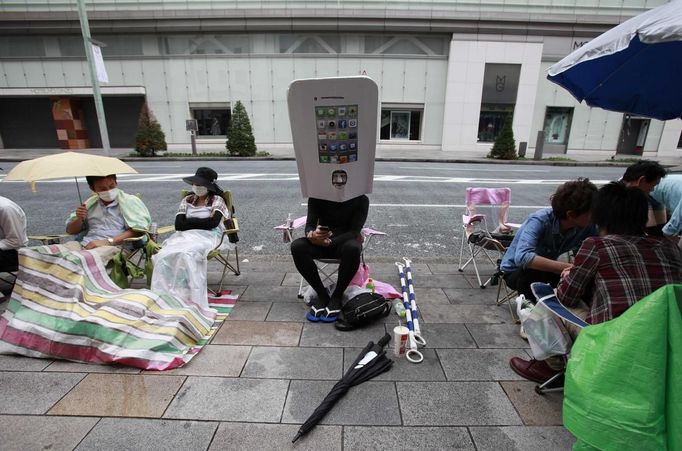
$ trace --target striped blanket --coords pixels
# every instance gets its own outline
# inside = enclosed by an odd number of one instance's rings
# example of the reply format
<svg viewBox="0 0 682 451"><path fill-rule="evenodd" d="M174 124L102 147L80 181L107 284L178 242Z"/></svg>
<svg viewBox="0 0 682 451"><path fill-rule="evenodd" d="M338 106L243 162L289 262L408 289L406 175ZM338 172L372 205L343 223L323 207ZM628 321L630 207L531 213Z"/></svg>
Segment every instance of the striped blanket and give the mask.
<svg viewBox="0 0 682 451"><path fill-rule="evenodd" d="M208 342L234 304L236 297L225 295L218 298L221 312L187 304L172 296L156 294L146 289L121 289L112 282L99 259L89 251L72 252L55 245L23 248L19 252L19 270L16 283L6 310L0 319L0 353L13 353L42 358L57 358L81 362L108 364L114 363L152 370L165 370L183 366Z"/></svg>

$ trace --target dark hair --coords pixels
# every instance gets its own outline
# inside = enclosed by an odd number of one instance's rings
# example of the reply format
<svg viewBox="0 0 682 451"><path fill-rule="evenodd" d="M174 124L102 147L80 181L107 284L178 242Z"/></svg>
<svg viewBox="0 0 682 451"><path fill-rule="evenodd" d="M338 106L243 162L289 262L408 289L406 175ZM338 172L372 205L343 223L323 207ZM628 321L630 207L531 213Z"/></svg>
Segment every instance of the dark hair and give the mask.
<svg viewBox="0 0 682 451"><path fill-rule="evenodd" d="M628 166L622 178L623 181L628 182L635 182L643 176L647 182L651 183L658 179L665 177L667 173L666 169L657 162L649 160L641 160L629 166Z"/></svg>
<svg viewBox="0 0 682 451"><path fill-rule="evenodd" d="M551 204L553 211L557 218L566 220L568 211L572 211L577 215L590 211L594 194L597 190L596 186L590 182L588 178L579 178L576 180L567 182L557 188L556 192L551 197Z"/></svg>
<svg viewBox="0 0 682 451"><path fill-rule="evenodd" d="M116 174L109 174L111 175L101 176L86 176L86 180L90 188L93 188L94 183L99 180L109 178L113 178L115 182L116 180Z"/></svg>
<svg viewBox="0 0 682 451"><path fill-rule="evenodd" d="M610 234L633 235L644 235L648 216L648 199L646 193L635 187L626 187L623 183L611 182L598 190L593 203L592 220L600 228Z"/></svg>

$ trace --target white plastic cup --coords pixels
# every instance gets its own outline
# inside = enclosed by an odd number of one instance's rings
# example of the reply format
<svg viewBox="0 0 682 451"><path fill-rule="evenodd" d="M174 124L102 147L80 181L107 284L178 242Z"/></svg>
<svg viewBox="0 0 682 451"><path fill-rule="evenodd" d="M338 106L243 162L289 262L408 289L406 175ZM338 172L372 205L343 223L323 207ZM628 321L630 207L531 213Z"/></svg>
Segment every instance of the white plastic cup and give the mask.
<svg viewBox="0 0 682 451"><path fill-rule="evenodd" d="M394 355L398 357L405 355L407 350L408 342L409 329L404 326L396 326L393 330L394 338L393 336L394 350Z"/></svg>

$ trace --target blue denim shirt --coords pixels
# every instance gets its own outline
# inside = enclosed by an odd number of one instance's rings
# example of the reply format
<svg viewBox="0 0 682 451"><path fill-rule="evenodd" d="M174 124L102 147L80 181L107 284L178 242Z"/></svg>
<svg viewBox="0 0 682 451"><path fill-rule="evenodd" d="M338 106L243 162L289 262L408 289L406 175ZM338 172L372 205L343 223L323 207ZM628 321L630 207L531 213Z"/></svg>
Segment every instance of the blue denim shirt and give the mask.
<svg viewBox="0 0 682 451"><path fill-rule="evenodd" d="M501 270L505 272L513 272L520 269L526 269L536 255L554 260L564 253L580 245L585 238L596 235L596 226L592 225L585 228L574 228L562 236L560 232L560 220L555 217L552 208L544 208L530 215L517 232L510 246L502 258Z"/></svg>
<svg viewBox="0 0 682 451"><path fill-rule="evenodd" d="M671 214L667 223L663 228L664 235L679 235L682 231L682 175L678 174L671 174L661 179L656 188L650 193L650 197L662 204Z"/></svg>

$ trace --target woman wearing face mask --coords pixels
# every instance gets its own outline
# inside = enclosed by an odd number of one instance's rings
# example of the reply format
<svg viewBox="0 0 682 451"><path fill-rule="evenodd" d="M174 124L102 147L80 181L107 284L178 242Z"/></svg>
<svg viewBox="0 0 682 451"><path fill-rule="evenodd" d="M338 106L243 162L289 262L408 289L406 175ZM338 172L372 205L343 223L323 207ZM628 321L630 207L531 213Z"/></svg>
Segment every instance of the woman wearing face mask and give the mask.
<svg viewBox="0 0 682 451"><path fill-rule="evenodd" d="M192 193L182 199L175 220L176 232L164 241L162 249L153 258L154 268L151 285L151 291L170 294L184 301L197 304L208 309L207 284L207 254L220 243L225 221L231 218L222 195L223 191L215 182L218 173L208 167L199 167L194 176L182 179L192 186ZM228 246L229 242L222 245Z"/></svg>

